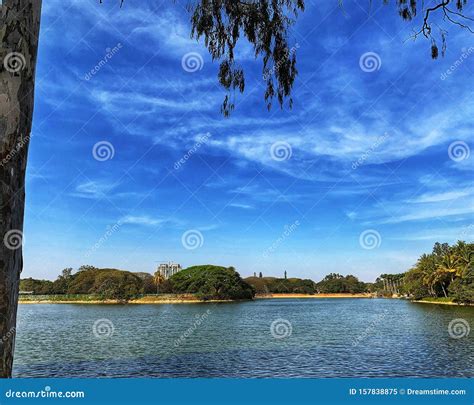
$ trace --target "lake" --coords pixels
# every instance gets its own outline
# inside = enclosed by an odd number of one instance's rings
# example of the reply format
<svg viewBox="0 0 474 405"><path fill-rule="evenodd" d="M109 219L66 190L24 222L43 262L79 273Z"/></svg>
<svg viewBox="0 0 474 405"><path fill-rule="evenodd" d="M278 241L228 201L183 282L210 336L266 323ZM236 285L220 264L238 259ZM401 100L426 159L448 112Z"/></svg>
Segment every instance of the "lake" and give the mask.
<svg viewBox="0 0 474 405"><path fill-rule="evenodd" d="M79 305L57 304L19 305L14 377L292 377L474 377L474 307L466 307L420 304L394 299L273 299L250 302L164 305ZM459 338L452 338L448 330L450 322L457 318L454 336L466 335L466 325L473 329L469 335Z"/></svg>

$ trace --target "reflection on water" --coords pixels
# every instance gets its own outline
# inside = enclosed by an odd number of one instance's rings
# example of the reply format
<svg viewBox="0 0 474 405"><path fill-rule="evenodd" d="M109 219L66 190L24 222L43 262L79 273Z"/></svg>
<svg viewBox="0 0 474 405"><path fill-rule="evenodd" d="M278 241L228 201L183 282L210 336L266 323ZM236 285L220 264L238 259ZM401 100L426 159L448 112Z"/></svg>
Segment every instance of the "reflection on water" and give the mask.
<svg viewBox="0 0 474 405"><path fill-rule="evenodd" d="M463 307L417 304L399 300L367 299L291 299L219 304L137 305L20 305L14 376L20 377L246 377L474 377L474 307ZM458 318L465 319L473 330L468 336L453 340L448 333L449 322Z"/></svg>

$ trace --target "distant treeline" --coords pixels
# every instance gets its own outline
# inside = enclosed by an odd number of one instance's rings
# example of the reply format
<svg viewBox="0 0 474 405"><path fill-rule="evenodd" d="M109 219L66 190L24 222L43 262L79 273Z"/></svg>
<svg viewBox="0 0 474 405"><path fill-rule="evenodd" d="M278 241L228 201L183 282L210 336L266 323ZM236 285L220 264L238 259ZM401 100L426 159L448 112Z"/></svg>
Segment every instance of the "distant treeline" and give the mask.
<svg viewBox="0 0 474 405"><path fill-rule="evenodd" d="M441 297L462 303L474 303L474 273L473 269L474 245L459 241L456 245L435 243L432 253L422 255L413 268L405 273L397 274L383 274L373 283L364 283L352 275L344 276L333 272L318 282L309 279L287 278L285 273L285 278L267 277L249 277L243 280L233 267L225 267L209 265L193 266L178 273L165 281L159 274L137 273L114 269L99 269L92 266L81 266L75 274L71 268L64 269L55 281L28 279L21 280L19 290L39 295L64 294L89 294L104 299L127 300L144 294L171 293L179 294L186 293L194 294L203 299L250 299L256 294L279 293L296 293L305 294L328 293L359 293L370 292L383 296L402 295L415 299L430 297L436 298Z"/></svg>
<svg viewBox="0 0 474 405"><path fill-rule="evenodd" d="M133 273L126 271L114 269L99 269L92 266L82 266L74 274L72 268L65 268L55 281L31 279L33 278L22 279L20 283L20 291L27 292L37 295L73 295L82 294L93 295L101 299L127 300L144 294L169 293L179 294L188 293L197 295L200 299L251 299L255 294L278 293L298 293L302 294L329 293L357 293L368 291L368 285L360 281L354 276L344 276L337 274L330 274L318 283L308 279L264 277L250 277L243 280L233 267L228 268L210 265L188 267L165 281L158 272L153 276L148 273Z"/></svg>
<svg viewBox="0 0 474 405"><path fill-rule="evenodd" d="M317 283L310 279L288 278L263 277L249 277L243 280L252 285L258 294L279 293L312 294L321 293L361 293L369 291L370 285L360 281L354 275L343 276L332 272L321 281Z"/></svg>
<svg viewBox="0 0 474 405"><path fill-rule="evenodd" d="M206 265L190 267L176 274L168 280L163 280L157 273L154 277L148 273L133 273L126 271L114 269L99 269L92 266L81 266L75 274L71 268L64 269L55 281L28 279L20 280L20 291L32 293L36 295L58 295L65 294L69 295L82 294L93 295L100 299L128 300L145 294L162 293L174 293L178 294L187 293L194 294L203 300L216 299L252 299L255 293L252 287L243 281L238 273L231 267L227 268L218 266Z"/></svg>

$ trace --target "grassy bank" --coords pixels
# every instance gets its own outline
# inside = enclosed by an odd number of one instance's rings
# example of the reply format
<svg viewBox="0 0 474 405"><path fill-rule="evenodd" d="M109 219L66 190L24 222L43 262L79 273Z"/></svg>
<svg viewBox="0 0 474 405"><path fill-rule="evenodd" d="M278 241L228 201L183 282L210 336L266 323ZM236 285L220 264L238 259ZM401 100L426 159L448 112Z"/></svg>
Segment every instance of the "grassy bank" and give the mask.
<svg viewBox="0 0 474 405"><path fill-rule="evenodd" d="M20 296L20 304L124 304L126 301L104 299L97 295L75 294L67 294L63 295L26 295ZM216 302L232 302L237 300L204 300L200 299L194 294L151 294L128 300L127 304L168 304L191 303ZM308 294L276 293L274 294L257 294L254 299L272 299L329 298L373 298L372 294L345 294L341 293L329 294Z"/></svg>
<svg viewBox="0 0 474 405"><path fill-rule="evenodd" d="M331 293L309 294L287 293L275 293L271 294L258 294L254 297L257 299L282 299L287 298L285 299L292 298L290 299L297 298L315 298L313 299L322 298L371 298L374 296L369 293L358 293L354 294L346 293Z"/></svg>
<svg viewBox="0 0 474 405"><path fill-rule="evenodd" d="M462 303L454 302L452 297L427 297L419 300L413 300L412 302L418 303L433 304L447 305L468 306L474 306L474 304L473 303L469 304L470 303Z"/></svg>
<svg viewBox="0 0 474 405"><path fill-rule="evenodd" d="M232 302L232 300L205 300L199 299L195 294L165 294L153 295L153 294L141 296L127 301L122 300L104 299L97 295L75 294L65 294L63 295L34 295L20 296L19 301L20 304L122 304L126 303L131 304L167 304L190 303L215 302Z"/></svg>

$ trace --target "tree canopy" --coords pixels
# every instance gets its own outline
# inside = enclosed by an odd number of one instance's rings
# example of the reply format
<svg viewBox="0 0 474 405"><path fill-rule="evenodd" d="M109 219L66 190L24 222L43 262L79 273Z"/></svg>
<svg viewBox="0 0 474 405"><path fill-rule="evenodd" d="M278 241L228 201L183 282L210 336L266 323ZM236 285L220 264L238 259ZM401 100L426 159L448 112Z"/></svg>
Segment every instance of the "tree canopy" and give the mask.
<svg viewBox="0 0 474 405"><path fill-rule="evenodd" d="M374 285L377 291L383 294L387 292L405 294L414 299L429 298L448 298L460 303L474 303L474 243L467 243L462 240L451 246L447 243L435 243L432 252L421 255L414 266L406 273L394 275L385 274L379 277Z"/></svg>
<svg viewBox="0 0 474 405"><path fill-rule="evenodd" d="M261 58L263 63L262 72L262 79L266 84L264 95L266 106L270 109L275 98L282 108L286 100L290 109L293 103L291 93L298 71L296 65L296 46L291 46L290 28L295 22L298 16L305 8L305 0L191 0L187 8L190 12L191 38L202 39L213 60L219 61L218 81L226 91L221 110L226 117L235 109L235 91L243 93L245 89L245 71L236 58L236 48L240 38L244 37L253 48L255 58ZM443 56L447 45L447 25L453 25L474 34L469 24L474 19L464 13L469 0L439 0L426 3L422 0L394 0L400 17L407 22L412 20L421 15L420 28L412 33L412 38L417 39L420 35L430 41L432 59L438 58L440 45ZM387 5L391 4L391 0L378 0ZM367 8L371 6L374 0L367 0ZM345 0L338 0L342 8ZM119 0L122 6L125 0Z"/></svg>
<svg viewBox="0 0 474 405"><path fill-rule="evenodd" d="M362 293L367 291L367 285L363 282L359 281L358 278L352 275L343 276L336 273L332 273L327 275L324 279L316 284L318 291L322 293Z"/></svg>
<svg viewBox="0 0 474 405"><path fill-rule="evenodd" d="M181 271L170 277L169 281L172 293L190 293L195 294L200 298L205 300L214 299L252 299L255 293L251 286L242 280L238 272L232 267L227 268L225 267L209 265L199 265L190 267Z"/></svg>
<svg viewBox="0 0 474 405"><path fill-rule="evenodd" d="M292 278L261 277L249 277L244 280L256 290L256 293L262 294L275 293L284 293L307 294L316 294L316 286L314 282L308 279Z"/></svg>

